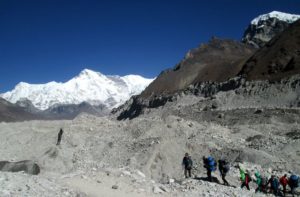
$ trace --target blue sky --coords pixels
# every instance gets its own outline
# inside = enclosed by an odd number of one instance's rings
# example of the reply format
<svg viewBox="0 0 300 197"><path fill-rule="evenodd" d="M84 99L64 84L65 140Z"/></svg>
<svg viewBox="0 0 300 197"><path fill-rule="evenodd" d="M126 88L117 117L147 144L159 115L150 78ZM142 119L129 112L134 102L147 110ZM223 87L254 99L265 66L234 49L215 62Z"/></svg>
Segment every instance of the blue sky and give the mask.
<svg viewBox="0 0 300 197"><path fill-rule="evenodd" d="M207 42L213 36L240 40L245 29L251 20L258 15L276 10L300 15L300 0L211 0L207 1L193 0L151 0L147 1L139 0L113 0L107 1L95 0L0 0L0 93L12 89L18 82L23 81L31 83L43 83L51 81L59 81L63 82L77 75L82 69L87 68L107 74L116 74L120 75L137 74L147 77L154 77L167 68L172 67L181 60L189 49L197 47L201 43Z"/></svg>

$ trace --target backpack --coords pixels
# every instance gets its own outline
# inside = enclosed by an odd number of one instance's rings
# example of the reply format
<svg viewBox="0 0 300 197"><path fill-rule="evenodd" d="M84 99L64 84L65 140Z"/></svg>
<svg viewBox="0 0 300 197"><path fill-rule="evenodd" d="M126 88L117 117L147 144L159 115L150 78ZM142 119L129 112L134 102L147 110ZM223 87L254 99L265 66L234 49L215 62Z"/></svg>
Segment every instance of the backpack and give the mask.
<svg viewBox="0 0 300 197"><path fill-rule="evenodd" d="M250 175L250 174L245 175L248 176L248 181L251 182L252 180L251 176Z"/></svg>
<svg viewBox="0 0 300 197"><path fill-rule="evenodd" d="M191 169L192 167L192 163L193 165L191 157L184 157L183 160L183 164L187 169Z"/></svg>
<svg viewBox="0 0 300 197"><path fill-rule="evenodd" d="M274 178L271 182L271 187L275 189L278 189L279 185L279 182L277 178Z"/></svg>
<svg viewBox="0 0 300 197"><path fill-rule="evenodd" d="M230 163L225 161L225 165L223 166L223 170L226 174L230 169Z"/></svg>
<svg viewBox="0 0 300 197"><path fill-rule="evenodd" d="M208 163L208 166L209 170L214 171L216 170L216 165L215 161L213 157L209 156L207 159Z"/></svg>
<svg viewBox="0 0 300 197"><path fill-rule="evenodd" d="M188 157L187 163L187 167L190 168L192 168L193 163L191 157Z"/></svg>
<svg viewBox="0 0 300 197"><path fill-rule="evenodd" d="M250 175L249 174L245 174L245 178L244 182L247 184L249 184L252 180Z"/></svg>
<svg viewBox="0 0 300 197"><path fill-rule="evenodd" d="M266 186L268 181L269 180L265 177L261 177L261 184L262 186Z"/></svg>
<svg viewBox="0 0 300 197"><path fill-rule="evenodd" d="M295 175L291 175L290 180L290 185L296 187L300 186L299 185L299 177Z"/></svg>

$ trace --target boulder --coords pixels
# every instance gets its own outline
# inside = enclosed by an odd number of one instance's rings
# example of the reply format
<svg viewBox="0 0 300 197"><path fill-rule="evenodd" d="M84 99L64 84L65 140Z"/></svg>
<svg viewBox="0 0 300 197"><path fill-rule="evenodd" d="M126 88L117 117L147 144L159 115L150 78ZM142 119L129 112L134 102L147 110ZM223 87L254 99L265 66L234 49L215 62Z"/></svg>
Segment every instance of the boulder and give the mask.
<svg viewBox="0 0 300 197"><path fill-rule="evenodd" d="M0 161L0 171L17 172L24 171L24 172L29 174L36 175L40 173L40 167L34 161L28 160L23 160L25 161L14 162L4 161Z"/></svg>

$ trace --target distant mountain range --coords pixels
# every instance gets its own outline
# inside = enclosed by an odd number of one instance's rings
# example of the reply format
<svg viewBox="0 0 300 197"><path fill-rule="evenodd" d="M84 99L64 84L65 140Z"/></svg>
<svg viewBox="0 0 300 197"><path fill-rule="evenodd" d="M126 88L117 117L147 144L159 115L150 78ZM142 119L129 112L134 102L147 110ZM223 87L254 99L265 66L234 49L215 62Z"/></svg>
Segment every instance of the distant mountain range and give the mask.
<svg viewBox="0 0 300 197"><path fill-rule="evenodd" d="M60 105L77 105L84 102L96 106L101 105L109 109L116 107L128 100L131 96L139 94L147 86L151 83L153 79L147 79L137 75L129 75L121 77L119 76L107 76L97 72L85 68L79 75L64 83L52 82L44 84L29 84L21 81L13 90L2 94L0 94L1 97L12 103L16 103L24 107L24 105L34 107L40 110L45 110L56 107Z"/></svg>
<svg viewBox="0 0 300 197"><path fill-rule="evenodd" d="M21 81L13 90L0 95L3 99L0 105L0 120L11 121L33 119L72 119L82 112L88 113L100 116L108 114L112 108L116 107L122 104L132 96L141 93L149 83L153 82L153 79L147 79L137 75L129 75L121 77L116 75L112 76L108 76L85 68L79 75L64 83L52 82L44 84L29 84Z"/></svg>

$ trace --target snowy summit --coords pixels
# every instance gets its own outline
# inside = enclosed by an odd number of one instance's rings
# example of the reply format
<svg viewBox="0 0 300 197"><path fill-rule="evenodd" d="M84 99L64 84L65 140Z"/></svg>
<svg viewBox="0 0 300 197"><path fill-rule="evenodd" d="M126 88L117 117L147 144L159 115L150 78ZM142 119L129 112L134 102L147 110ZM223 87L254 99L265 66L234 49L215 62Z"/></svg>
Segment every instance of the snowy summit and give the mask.
<svg viewBox="0 0 300 197"><path fill-rule="evenodd" d="M277 18L279 20L284 21L288 23L292 23L299 19L300 19L300 15L296 15L282 12L276 11L272 11L272 12L265 14L259 16L253 19L251 22L252 25L258 25L260 21L264 21L269 19L272 18Z"/></svg>
<svg viewBox="0 0 300 197"><path fill-rule="evenodd" d="M121 77L116 75L112 76L102 74L85 68L80 74L65 83L51 82L44 84L29 84L21 81L13 90L2 94L0 96L1 97L13 103L21 100L28 99L37 109L44 110L54 105L67 104L78 104L83 102L87 102L93 105L103 104L110 109L119 106L132 96L140 93L154 80L144 78L138 75L128 75Z"/></svg>

